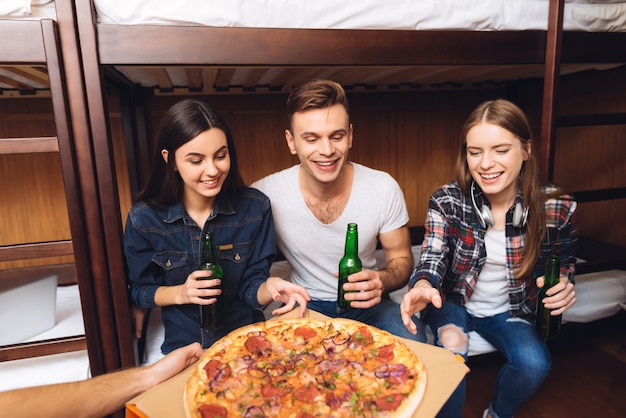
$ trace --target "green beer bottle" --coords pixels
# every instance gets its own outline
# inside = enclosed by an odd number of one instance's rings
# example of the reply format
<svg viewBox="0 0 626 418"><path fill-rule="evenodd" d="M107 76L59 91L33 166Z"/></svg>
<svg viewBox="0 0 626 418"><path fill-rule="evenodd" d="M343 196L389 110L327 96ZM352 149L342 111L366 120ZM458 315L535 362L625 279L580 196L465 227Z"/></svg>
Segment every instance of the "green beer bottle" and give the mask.
<svg viewBox="0 0 626 418"><path fill-rule="evenodd" d="M202 280L217 279L223 279L223 271L219 263L218 253L213 238L212 232L205 232L203 242L201 263L198 270L210 270L212 275ZM216 302L210 305L200 305L200 319L201 327L206 330L217 328L223 318L220 317L223 311L223 304L222 300L218 295Z"/></svg>
<svg viewBox="0 0 626 418"><path fill-rule="evenodd" d="M546 340L557 335L561 329L561 315L555 316L550 315L552 310L544 307L543 300L547 296L545 292L560 281L560 264L559 259L555 254L549 257L544 277L544 286L537 291L537 304L536 327L537 331L544 340Z"/></svg>
<svg viewBox="0 0 626 418"><path fill-rule="evenodd" d="M349 223L347 228L344 255L339 263L338 279L338 298L337 303L340 308L345 309L352 309L350 302L345 299L344 296L346 292L343 288L343 285L348 282L348 276L362 270L362 264L358 254L358 227L356 223Z"/></svg>

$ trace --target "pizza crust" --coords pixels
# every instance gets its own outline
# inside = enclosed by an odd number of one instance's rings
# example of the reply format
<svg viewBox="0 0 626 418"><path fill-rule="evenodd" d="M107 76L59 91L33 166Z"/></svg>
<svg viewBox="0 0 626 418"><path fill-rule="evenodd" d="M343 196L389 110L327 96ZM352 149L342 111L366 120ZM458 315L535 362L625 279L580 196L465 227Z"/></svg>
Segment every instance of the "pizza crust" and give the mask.
<svg viewBox="0 0 626 418"><path fill-rule="evenodd" d="M202 391L206 391L209 386L209 381L205 368L212 359L231 364L238 358L249 356L249 351L245 351L246 341L251 337L260 336L273 342L271 348L258 347L262 359L266 349L273 356L282 346L289 347L295 340L305 338L294 334L296 329L305 326L315 329L317 334L314 346L323 352L322 345L327 349L344 348L344 341L359 330L364 330L364 335L371 332L374 344L362 350L377 349L384 345L394 344L394 353L393 364L401 363L408 368L415 381L410 392L394 411L384 411L373 416L399 418L412 417L424 397L427 379L426 371L423 363L414 352L400 338L380 329L350 319L336 318L327 321L310 318L290 318L286 319L277 319L262 323L257 323L242 327L230 333L208 348L196 365L186 384L184 392L184 401L186 416L190 418L201 418L198 408L203 398ZM255 343L254 337L249 344L252 348ZM329 340L329 330L335 338ZM242 370L230 370L235 375ZM234 408L231 404L227 409L232 412ZM285 356L276 355L277 359ZM283 410L280 416L285 416ZM304 370L301 374L308 374ZM353 362L358 362L355 358Z"/></svg>

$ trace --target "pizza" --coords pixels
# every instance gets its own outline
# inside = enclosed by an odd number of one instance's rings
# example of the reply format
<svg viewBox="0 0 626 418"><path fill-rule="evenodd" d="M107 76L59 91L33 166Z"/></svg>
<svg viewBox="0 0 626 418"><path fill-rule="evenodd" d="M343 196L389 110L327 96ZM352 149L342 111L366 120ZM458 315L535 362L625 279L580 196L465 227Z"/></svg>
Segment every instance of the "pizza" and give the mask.
<svg viewBox="0 0 626 418"><path fill-rule="evenodd" d="M323 417L411 417L424 396L427 375L424 366L415 353L399 338L387 332L356 321L345 319L324 320L309 318L289 318L248 325L233 331L208 348L193 369L185 387L184 397L186 417L289 417L298 418Z"/></svg>

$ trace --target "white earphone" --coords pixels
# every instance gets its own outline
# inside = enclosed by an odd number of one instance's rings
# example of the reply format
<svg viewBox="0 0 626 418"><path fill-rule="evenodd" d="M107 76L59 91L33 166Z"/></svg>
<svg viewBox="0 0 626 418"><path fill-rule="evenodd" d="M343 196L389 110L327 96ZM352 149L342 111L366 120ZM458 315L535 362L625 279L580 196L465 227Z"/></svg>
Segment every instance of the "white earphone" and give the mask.
<svg viewBox="0 0 626 418"><path fill-rule="evenodd" d="M495 225L495 221L491 212L488 206L484 205L479 209L476 202L474 194L475 186L475 182L472 182L471 191L471 197L473 205L482 228L487 228ZM528 215L528 207L524 208L519 201L515 206L512 218L512 225L519 228L525 226Z"/></svg>

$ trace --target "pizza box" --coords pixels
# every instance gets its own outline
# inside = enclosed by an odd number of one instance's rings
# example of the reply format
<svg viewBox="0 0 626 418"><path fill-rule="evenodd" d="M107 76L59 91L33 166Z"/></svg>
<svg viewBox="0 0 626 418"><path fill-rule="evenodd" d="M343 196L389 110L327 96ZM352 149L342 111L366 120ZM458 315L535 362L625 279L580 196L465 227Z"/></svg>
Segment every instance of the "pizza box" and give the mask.
<svg viewBox="0 0 626 418"><path fill-rule="evenodd" d="M427 383L424 398L413 415L413 417L426 418L435 417L448 398L469 370L461 358L442 348L431 345L403 339L406 344L415 351L423 362L427 372ZM190 366L179 374L130 400L126 405L126 418L185 418L183 395L185 384L192 371L194 366ZM307 310L306 316L319 319L327 320L331 318L311 310ZM299 313L295 310L287 314L281 316L278 318L289 318L296 317Z"/></svg>

